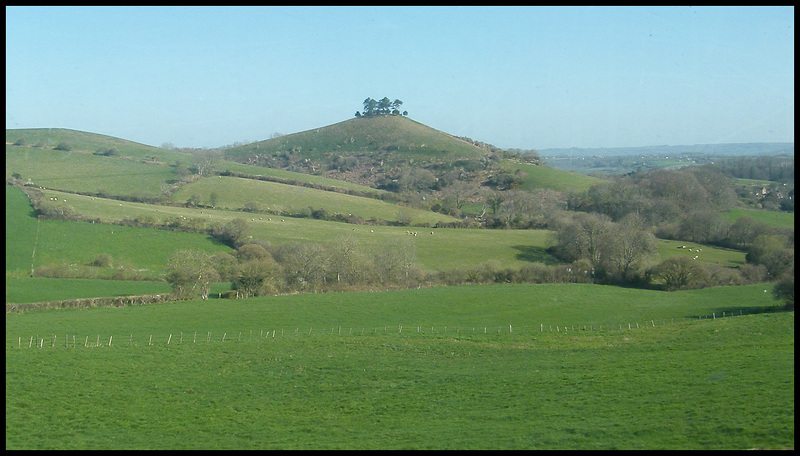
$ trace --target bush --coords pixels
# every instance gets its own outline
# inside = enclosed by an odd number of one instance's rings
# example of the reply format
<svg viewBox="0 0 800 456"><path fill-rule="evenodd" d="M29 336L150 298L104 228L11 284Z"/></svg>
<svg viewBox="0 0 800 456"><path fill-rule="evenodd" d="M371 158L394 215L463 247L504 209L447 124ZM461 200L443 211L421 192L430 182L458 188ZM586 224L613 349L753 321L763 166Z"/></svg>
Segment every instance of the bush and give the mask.
<svg viewBox="0 0 800 456"><path fill-rule="evenodd" d="M794 296L794 270L786 273L776 284L773 289L773 298L784 301L784 308L787 310L794 310L793 306Z"/></svg>
<svg viewBox="0 0 800 456"><path fill-rule="evenodd" d="M65 142L60 142L55 148L55 150L66 151L70 151L72 150L72 146L69 143Z"/></svg>
<svg viewBox="0 0 800 456"><path fill-rule="evenodd" d="M701 287L705 284L706 276L704 268L698 263L687 257L673 257L665 260L660 263L651 270L652 276L664 281L664 286L668 291Z"/></svg>
<svg viewBox="0 0 800 456"><path fill-rule="evenodd" d="M101 253L96 256L94 261L89 265L97 267L112 267L112 258L109 254L105 253Z"/></svg>

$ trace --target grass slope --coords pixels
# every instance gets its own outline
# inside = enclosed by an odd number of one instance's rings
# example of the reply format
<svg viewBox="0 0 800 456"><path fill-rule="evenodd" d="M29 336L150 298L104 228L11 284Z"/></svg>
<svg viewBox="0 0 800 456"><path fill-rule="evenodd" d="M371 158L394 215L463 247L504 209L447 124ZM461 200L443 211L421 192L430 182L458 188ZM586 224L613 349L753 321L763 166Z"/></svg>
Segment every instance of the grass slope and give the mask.
<svg viewBox="0 0 800 456"><path fill-rule="evenodd" d="M6 264L6 273L15 272L25 275L30 274L38 228L37 220L33 213L33 209L27 197L21 190L10 185L6 185Z"/></svg>
<svg viewBox="0 0 800 456"><path fill-rule="evenodd" d="M23 147L30 148L52 149L63 142L71 146L73 151L94 152L103 149L116 149L119 153L119 157L126 157L136 159L143 159L154 156L158 161L166 162L172 164L179 162L187 165L190 161L190 156L184 153L159 148L105 135L68 129L50 128L40 128L38 129L6 129L6 142L7 146L21 139L25 141Z"/></svg>
<svg viewBox="0 0 800 456"><path fill-rule="evenodd" d="M6 179L14 173L19 173L23 179L43 187L75 192L100 193L116 196L132 195L142 197L156 197L160 195L162 184L178 180L173 167L164 164L146 163L139 161L93 155L92 153L80 151L59 151L6 145Z"/></svg>
<svg viewBox="0 0 800 456"><path fill-rule="evenodd" d="M184 202L194 195L200 196L200 201L206 203L210 202L211 194L217 195L216 207L220 209L241 210L249 203L255 203L259 209L278 214L287 211L293 213L312 207L316 209L324 208L329 214L339 213L346 215L351 214L367 220L374 219L396 222L404 219L414 225L428 224L434 225L440 222L454 222L459 220L453 217L428 211L406 207L380 200L335 192L259 180L225 177L213 177L204 179L185 185L172 195L170 199L174 202Z"/></svg>
<svg viewBox="0 0 800 456"><path fill-rule="evenodd" d="M271 154L290 153L294 148L296 155L318 161L327 162L335 155L383 154L388 162L407 162L412 159L422 162L431 162L448 161L461 158L479 158L487 153L482 149L446 133L437 130L402 116L376 116L349 119L329 126L283 136L238 147L226 151L226 157L233 159L239 159L257 154Z"/></svg>
<svg viewBox="0 0 800 456"><path fill-rule="evenodd" d="M522 190L533 190L539 188L546 188L558 191L571 192L579 193L587 190L593 185L605 182L603 179L568 171L561 170L547 166L538 166L526 163L518 163L507 161L504 166L513 170L520 170L527 176L523 184L517 187Z"/></svg>
<svg viewBox="0 0 800 456"><path fill-rule="evenodd" d="M498 285L379 293L257 298L234 302L185 302L146 307L73 309L7 315L6 333L6 449L626 449L711 449L794 448L794 314L785 313L719 317L719 313L769 305L760 287L725 287L670 294L585 285ZM617 329L563 330L573 322L584 325L637 320L641 327ZM717 319L683 319L716 311ZM28 348L36 340L43 348ZM558 333L549 326L564 325Z"/></svg>
<svg viewBox="0 0 800 456"><path fill-rule="evenodd" d="M556 259L545 252L552 243L551 232L547 230L495 230L473 229L429 229L404 227L355 225L304 218L280 217L230 211L153 205L71 195L45 189L45 197L52 195L60 199L69 198L68 203L79 213L108 222L122 220L127 217L151 216L158 221L181 217L196 221L198 225L206 223L225 223L235 218L242 218L247 221L253 237L276 244L295 241L328 243L336 242L343 237L353 237L364 244L379 247L399 242L406 242L406 247L414 249L419 267L428 272L434 271L477 266L487 261L496 261L505 266L515 268L531 262L556 263ZM718 263L725 266L737 267L744 263L744 252L705 246L697 261ZM664 257L696 253L676 248L681 242L659 240L659 253ZM112 228L106 227L105 236L109 236ZM409 231L418 232L417 236L408 235Z"/></svg>
<svg viewBox="0 0 800 456"><path fill-rule="evenodd" d="M346 236L351 236L368 245L383 246L393 242L406 241L415 249L419 267L429 271L478 265L489 260L495 260L511 267L517 267L531 261L551 262L556 260L543 251L550 245L549 230L511 230L507 231L474 229L429 229L402 227L356 225L304 218L280 217L210 209L201 210L182 207L160 206L65 194L61 192L45 190L44 194L46 198L52 195L61 199L68 198L68 204L81 214L108 222L122 220L127 217L151 216L158 221L182 216L200 223L225 223L236 218L242 218L247 221L253 237L278 244L292 241L330 243ZM418 236L408 235L409 230L418 232Z"/></svg>
<svg viewBox="0 0 800 456"><path fill-rule="evenodd" d="M85 298L162 294L171 293L171 286L165 282L94 279L62 279L30 277L26 278L12 278L6 277L6 303L28 303Z"/></svg>
<svg viewBox="0 0 800 456"><path fill-rule="evenodd" d="M198 249L213 253L231 251L229 247L204 234L110 225L106 224L45 219L37 222L27 197L17 188L7 185L6 226L6 276L27 277L32 269L42 266L72 265L87 266L101 253L111 255L113 262L110 268L104 268L106 274L113 274L113 268L122 266L138 270L144 277L157 278L163 276L168 259L178 249ZM120 202L67 194L46 191L72 201L82 200L87 204L102 201L110 208L119 208Z"/></svg>
<svg viewBox="0 0 800 456"><path fill-rule="evenodd" d="M385 190L373 188L349 182L315 175L259 166L251 165L229 161L226 160L219 163L220 171L226 171L246 174L256 176L264 176L287 181L295 181L308 184L322 188L329 188L335 190L350 190L370 195L383 195L391 193Z"/></svg>
<svg viewBox="0 0 800 456"><path fill-rule="evenodd" d="M759 222L772 226L785 227L794 227L794 212L782 212L753 209L739 208L735 208L722 214L723 216L729 218L732 222L743 216L748 216Z"/></svg>

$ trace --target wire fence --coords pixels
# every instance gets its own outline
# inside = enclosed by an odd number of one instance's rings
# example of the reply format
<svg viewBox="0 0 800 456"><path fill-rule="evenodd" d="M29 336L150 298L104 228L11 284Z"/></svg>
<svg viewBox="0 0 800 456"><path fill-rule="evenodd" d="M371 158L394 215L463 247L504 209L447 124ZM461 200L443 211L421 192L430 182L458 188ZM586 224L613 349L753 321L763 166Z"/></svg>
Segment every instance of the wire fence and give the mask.
<svg viewBox="0 0 800 456"><path fill-rule="evenodd" d="M121 336L108 335L42 334L21 336L7 342L7 347L20 349L27 348L88 348L126 346L162 346L205 343L226 343L292 337L329 336L327 337L388 335L425 336L518 335L531 335L547 333L566 334L593 332L628 331L640 330L696 320L711 320L746 315L743 310L736 312L723 312L716 314L665 319L654 319L623 323L559 324L546 323L519 325L451 326L420 325L344 326L277 328L227 332L200 331L140 335L129 334Z"/></svg>

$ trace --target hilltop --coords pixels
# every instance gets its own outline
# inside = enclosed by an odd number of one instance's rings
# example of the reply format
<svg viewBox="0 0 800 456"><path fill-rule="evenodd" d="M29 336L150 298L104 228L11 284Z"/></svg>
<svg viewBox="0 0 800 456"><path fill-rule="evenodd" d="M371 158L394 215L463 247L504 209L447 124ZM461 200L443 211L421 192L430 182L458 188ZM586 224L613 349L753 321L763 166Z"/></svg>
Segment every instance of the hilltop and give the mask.
<svg viewBox="0 0 800 456"><path fill-rule="evenodd" d="M387 182L397 178L402 168L424 168L440 174L460 166L472 169L486 169L489 163L499 160L503 151L493 146L445 133L405 117L387 115L354 118L328 126L273 138L227 149L224 154L226 159L249 164L324 175L378 188L387 187Z"/></svg>

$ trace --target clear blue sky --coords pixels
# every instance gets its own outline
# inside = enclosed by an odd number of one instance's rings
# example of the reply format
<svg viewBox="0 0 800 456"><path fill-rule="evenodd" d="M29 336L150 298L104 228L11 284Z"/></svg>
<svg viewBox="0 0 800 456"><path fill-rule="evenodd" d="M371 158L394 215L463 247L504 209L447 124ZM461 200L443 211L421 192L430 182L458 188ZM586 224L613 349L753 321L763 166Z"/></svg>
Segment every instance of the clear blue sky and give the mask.
<svg viewBox="0 0 800 456"><path fill-rule="evenodd" d="M352 118L366 97L400 99L410 118L455 136L466 136L504 148L621 147L742 142L794 142L794 7L301 7L6 7L6 128L67 128L112 136L156 146L169 142L179 147L215 147L238 142L268 139L275 132L287 134L337 123Z"/></svg>

